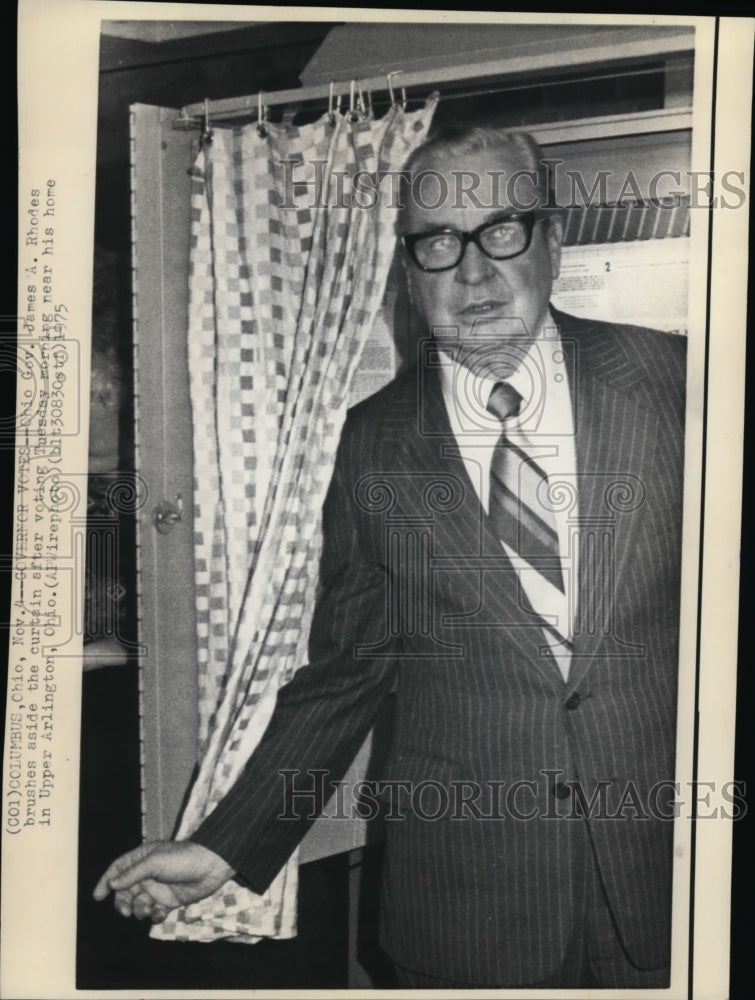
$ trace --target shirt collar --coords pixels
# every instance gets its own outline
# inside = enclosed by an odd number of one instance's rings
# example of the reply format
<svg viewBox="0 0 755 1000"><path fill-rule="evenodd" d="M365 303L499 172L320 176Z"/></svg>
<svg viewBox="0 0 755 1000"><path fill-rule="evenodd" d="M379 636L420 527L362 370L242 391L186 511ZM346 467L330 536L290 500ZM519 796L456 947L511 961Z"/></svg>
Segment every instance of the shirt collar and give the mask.
<svg viewBox="0 0 755 1000"><path fill-rule="evenodd" d="M517 370L506 381L514 387L522 398L518 422L523 430L540 427L547 399L565 385L565 378L556 378L554 357L563 356L560 337L549 310L539 332ZM471 370L454 361L440 366L442 386L446 401L451 402L462 429L471 421L476 429L500 431L500 423L486 408L493 388L501 380L497 376ZM547 341L542 337L545 330L549 330Z"/></svg>

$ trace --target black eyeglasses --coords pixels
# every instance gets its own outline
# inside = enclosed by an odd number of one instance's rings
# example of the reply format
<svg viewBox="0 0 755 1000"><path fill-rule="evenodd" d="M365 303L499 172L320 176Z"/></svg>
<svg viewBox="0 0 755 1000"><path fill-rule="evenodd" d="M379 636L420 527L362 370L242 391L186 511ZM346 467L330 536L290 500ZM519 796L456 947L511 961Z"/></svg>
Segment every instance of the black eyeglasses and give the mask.
<svg viewBox="0 0 755 1000"><path fill-rule="evenodd" d="M402 241L415 265L424 271L433 272L449 270L460 265L469 242L473 242L488 258L495 260L511 259L522 254L530 247L534 225L543 218L537 210L524 213L510 213L491 220L471 231L462 231L449 228L442 228L425 232L403 235Z"/></svg>

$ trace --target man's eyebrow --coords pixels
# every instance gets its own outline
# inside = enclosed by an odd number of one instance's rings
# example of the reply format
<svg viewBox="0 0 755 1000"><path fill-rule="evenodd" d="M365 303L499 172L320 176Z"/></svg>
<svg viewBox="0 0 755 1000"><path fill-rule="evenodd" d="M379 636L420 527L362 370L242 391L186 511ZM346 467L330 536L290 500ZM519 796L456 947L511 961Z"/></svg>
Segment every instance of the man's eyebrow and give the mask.
<svg viewBox="0 0 755 1000"><path fill-rule="evenodd" d="M461 231L458 226L449 223L425 220L416 227L412 228L411 233L430 233L448 230Z"/></svg>
<svg viewBox="0 0 755 1000"><path fill-rule="evenodd" d="M514 216L520 216L528 213L523 213L511 207L506 208L502 207L493 210L480 222L475 226L468 230L463 229L457 225L450 223L426 220L420 223L408 233L409 235L421 233L430 233L448 230L453 230L459 232L471 232L486 224Z"/></svg>

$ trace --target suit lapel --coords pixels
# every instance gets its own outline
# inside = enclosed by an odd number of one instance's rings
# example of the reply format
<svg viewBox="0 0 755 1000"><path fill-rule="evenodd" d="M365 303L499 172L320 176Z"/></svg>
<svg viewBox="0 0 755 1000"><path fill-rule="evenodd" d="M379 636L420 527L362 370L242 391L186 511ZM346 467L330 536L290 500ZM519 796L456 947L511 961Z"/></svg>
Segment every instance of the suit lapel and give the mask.
<svg viewBox="0 0 755 1000"><path fill-rule="evenodd" d="M614 611L628 562L632 558L633 544L646 504L657 431L656 414L637 403L637 373L618 346L596 328L553 311L573 378L572 399L575 421L575 441L578 498L579 566L578 599L575 622L574 650L568 685L571 690L580 684L596 656L640 656L641 648L624 642L615 634Z"/></svg>
<svg viewBox="0 0 755 1000"><path fill-rule="evenodd" d="M600 327L551 310L559 329L572 380L571 392L574 415L580 551L574 651L567 688L577 688L596 656L640 656L643 650L623 642L614 631L614 608L645 505L657 429L655 414L637 401L637 371L620 347ZM386 468L407 482L414 478L417 488L398 488L396 508L391 516L413 523L432 523L432 571L452 573L459 616L443 609L445 625L504 625L508 640L552 684L563 685L556 663L547 652L541 630L525 596L520 593L516 573L489 524L459 453L448 419L437 368L420 368L417 380L406 380L384 425L388 447ZM483 602L484 620L468 615ZM441 500L446 489L451 500Z"/></svg>
<svg viewBox="0 0 755 1000"><path fill-rule="evenodd" d="M478 628L485 625L506 627L508 641L552 684L563 684L558 668L548 651L538 619L519 587L517 574L490 525L462 460L449 422L437 368L427 367L420 370L417 392L404 391L396 401L392 414L387 417L384 430L393 442L393 453L386 466L400 476L415 477L417 488L402 488L397 491L399 499L393 513L416 522L430 518L432 522L432 565L434 574L449 574L454 586L448 588L457 613L444 601L439 608L446 626ZM433 500L432 483L438 485L437 502ZM443 490L448 490L448 500L443 500Z"/></svg>

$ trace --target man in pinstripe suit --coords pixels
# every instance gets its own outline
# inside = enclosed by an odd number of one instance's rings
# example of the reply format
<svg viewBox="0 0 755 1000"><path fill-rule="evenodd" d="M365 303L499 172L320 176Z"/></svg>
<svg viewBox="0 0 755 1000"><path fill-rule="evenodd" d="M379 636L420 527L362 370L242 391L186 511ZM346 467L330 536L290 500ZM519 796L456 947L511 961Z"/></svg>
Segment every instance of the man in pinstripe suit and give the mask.
<svg viewBox="0 0 755 1000"><path fill-rule="evenodd" d="M411 298L433 336L422 345L418 365L349 413L325 510L321 591L310 639L310 661L280 693L274 718L242 777L188 843L147 845L115 861L96 888L98 899L113 888L120 911L161 920L167 908L205 896L236 872L258 893L269 885L316 815L307 796L283 798L282 772L322 771L340 781L388 694L396 692L391 754L379 792L388 805L383 902L383 943L396 964L399 985L435 987L663 987L669 978L673 791L679 610L685 356L682 339L652 331L575 319L550 308L551 287L559 268L562 226L550 200L540 152L530 137L469 128L436 135L413 154L400 232ZM515 496L504 468L519 454L519 482L530 476L530 497ZM514 536L500 526L507 496L521 512ZM526 551L519 530L525 519L541 548ZM496 409L502 386L508 403Z"/></svg>

